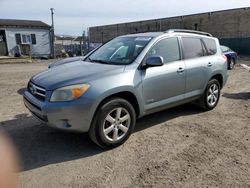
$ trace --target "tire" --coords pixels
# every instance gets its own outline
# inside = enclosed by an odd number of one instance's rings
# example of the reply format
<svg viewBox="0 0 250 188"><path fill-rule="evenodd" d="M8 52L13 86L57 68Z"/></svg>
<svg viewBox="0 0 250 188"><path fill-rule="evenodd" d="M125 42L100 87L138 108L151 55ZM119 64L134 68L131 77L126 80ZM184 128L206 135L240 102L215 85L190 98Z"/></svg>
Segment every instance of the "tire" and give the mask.
<svg viewBox="0 0 250 188"><path fill-rule="evenodd" d="M235 61L232 57L228 62L228 68L229 70L233 70L234 69Z"/></svg>
<svg viewBox="0 0 250 188"><path fill-rule="evenodd" d="M119 98L114 98L107 101L98 109L96 114L93 120L89 133L90 138L99 146L105 149L109 149L120 146L122 144L128 139L132 132L133 132L136 120L136 116L135 111L132 105L127 101L123 99Z"/></svg>
<svg viewBox="0 0 250 188"><path fill-rule="evenodd" d="M209 111L210 110L214 109L217 105L219 101L220 97L220 88L221 90L220 83L215 79L211 79L208 83L204 93L201 97L199 101L200 106L205 110Z"/></svg>

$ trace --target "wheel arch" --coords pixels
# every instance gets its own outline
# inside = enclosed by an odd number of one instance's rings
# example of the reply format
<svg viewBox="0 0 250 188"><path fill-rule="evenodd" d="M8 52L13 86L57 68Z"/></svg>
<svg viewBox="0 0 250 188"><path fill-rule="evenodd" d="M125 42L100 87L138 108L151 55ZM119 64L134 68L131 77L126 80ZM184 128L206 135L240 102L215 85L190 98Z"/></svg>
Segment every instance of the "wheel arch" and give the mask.
<svg viewBox="0 0 250 188"><path fill-rule="evenodd" d="M91 121L91 124L88 132L90 137L95 143L103 148L111 148L119 146L121 144L126 141L132 132L134 128L136 120L136 119L139 115L140 111L139 106L139 104L135 95L135 94L129 91L119 91L121 92L114 93L110 95L103 98L100 101L95 109L95 111ZM132 131L128 132L127 136L123 137L123 139L121 142L110 144L111 143L107 143L103 140L102 136L99 131L100 129L96 126L96 122L98 122L99 118L97 118L99 114L98 115L98 111L101 107L104 104L108 101L115 98L119 98L127 100L133 107L134 108L136 117L134 118L133 119L133 123L130 130Z"/></svg>
<svg viewBox="0 0 250 188"><path fill-rule="evenodd" d="M97 112L101 105L102 105L106 102L112 98L121 98L126 100L129 102L130 102L134 109L136 114L136 118L140 117L142 116L143 108L142 102L138 96L137 95L137 94L132 91L128 88L124 89L126 88L121 89L120 87L120 89L112 90L113 91L108 91L102 94L99 98L99 99L94 106L93 112L91 109L93 115L92 116L92 122L94 118L95 117Z"/></svg>
<svg viewBox="0 0 250 188"><path fill-rule="evenodd" d="M220 88L224 87L223 86L223 78L222 74L218 73L214 75L209 79L209 81L213 79L219 80L218 81L220 85Z"/></svg>

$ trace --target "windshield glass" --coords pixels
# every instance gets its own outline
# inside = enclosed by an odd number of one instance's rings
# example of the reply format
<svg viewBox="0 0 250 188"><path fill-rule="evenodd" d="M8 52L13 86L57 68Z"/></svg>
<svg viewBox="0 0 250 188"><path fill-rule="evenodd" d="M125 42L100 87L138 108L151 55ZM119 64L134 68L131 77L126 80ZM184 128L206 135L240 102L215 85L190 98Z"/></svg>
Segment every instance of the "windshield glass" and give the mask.
<svg viewBox="0 0 250 188"><path fill-rule="evenodd" d="M86 59L88 61L100 63L111 64L124 65L132 63L150 41L153 37L119 37L121 38L116 38L105 44L101 47L98 49Z"/></svg>

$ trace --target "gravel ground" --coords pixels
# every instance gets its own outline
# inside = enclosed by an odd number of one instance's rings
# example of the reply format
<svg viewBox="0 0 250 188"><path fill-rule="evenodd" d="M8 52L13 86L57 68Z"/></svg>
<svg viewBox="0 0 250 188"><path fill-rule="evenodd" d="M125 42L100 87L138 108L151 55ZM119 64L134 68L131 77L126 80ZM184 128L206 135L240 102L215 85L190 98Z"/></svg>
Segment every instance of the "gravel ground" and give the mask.
<svg viewBox="0 0 250 188"><path fill-rule="evenodd" d="M113 150L105 151L93 144L86 134L77 134L61 132L47 127L35 120L24 106L21 95L30 77L36 73L46 69L49 63L41 63L6 65L0 65L0 105L0 129L5 131L13 141L19 153L23 167L19 175L19 186L26 188L33 187L37 188L44 187L133 187L250 187L250 73L238 65L230 74L228 82L221 94L221 99L217 107L212 111L204 112L192 104L185 105L148 116L141 119L137 122L135 132L125 144ZM250 61L243 59L243 63L250 65Z"/></svg>

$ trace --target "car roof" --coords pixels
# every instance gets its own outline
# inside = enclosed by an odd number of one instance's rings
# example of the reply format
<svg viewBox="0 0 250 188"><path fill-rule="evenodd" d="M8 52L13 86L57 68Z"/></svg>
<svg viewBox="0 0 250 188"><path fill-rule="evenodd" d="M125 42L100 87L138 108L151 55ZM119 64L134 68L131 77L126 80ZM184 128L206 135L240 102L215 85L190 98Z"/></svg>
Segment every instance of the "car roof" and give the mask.
<svg viewBox="0 0 250 188"><path fill-rule="evenodd" d="M145 33L139 33L124 35L120 37L156 37L160 36L164 34L164 32L147 32Z"/></svg>
<svg viewBox="0 0 250 188"><path fill-rule="evenodd" d="M189 33L183 32L179 31L181 32L174 32L170 33L166 32L153 32L137 33L131 34L120 36L121 37L150 37L155 38L161 36L189 36L202 37L206 38L210 38L214 39L214 37L210 36L208 36L196 33Z"/></svg>

